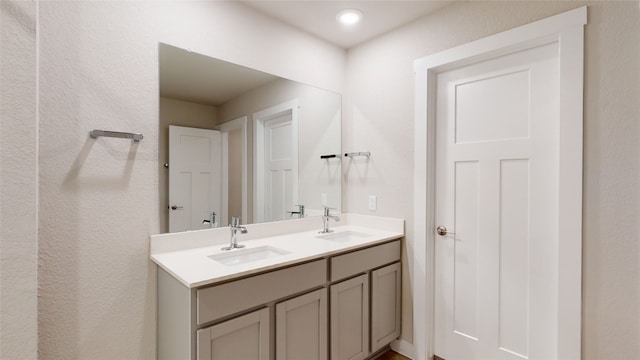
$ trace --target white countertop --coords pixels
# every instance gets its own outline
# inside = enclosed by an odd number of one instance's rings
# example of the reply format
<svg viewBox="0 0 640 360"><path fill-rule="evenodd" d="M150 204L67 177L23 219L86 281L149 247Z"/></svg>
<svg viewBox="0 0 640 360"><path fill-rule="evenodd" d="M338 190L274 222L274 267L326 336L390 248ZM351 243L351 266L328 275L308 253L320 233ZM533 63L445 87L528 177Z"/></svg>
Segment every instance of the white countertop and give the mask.
<svg viewBox="0 0 640 360"><path fill-rule="evenodd" d="M350 231L368 235L361 237L356 237L345 242L329 240L321 237L318 231L322 226L321 218L310 218L270 223L246 225L249 234L238 234L238 243L247 246L240 250L224 251L220 249L228 244L230 236L228 228L224 228L151 236L151 260L189 288L193 288L302 262L368 246L404 236L404 221L400 219L393 219L341 213L341 221L332 223L333 234ZM228 254L256 248L262 246L270 246L288 253L264 259L233 265L225 265L210 258L211 255Z"/></svg>

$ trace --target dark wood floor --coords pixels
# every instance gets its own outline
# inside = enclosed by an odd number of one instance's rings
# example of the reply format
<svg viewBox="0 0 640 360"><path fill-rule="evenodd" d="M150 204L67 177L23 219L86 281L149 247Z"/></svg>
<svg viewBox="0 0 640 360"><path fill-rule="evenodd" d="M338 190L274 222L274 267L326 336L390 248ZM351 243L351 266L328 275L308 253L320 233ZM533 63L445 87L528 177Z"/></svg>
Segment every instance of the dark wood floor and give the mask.
<svg viewBox="0 0 640 360"><path fill-rule="evenodd" d="M410 360L410 359L402 355L397 353L392 350L388 350L388 351L384 353L375 359L376 360Z"/></svg>

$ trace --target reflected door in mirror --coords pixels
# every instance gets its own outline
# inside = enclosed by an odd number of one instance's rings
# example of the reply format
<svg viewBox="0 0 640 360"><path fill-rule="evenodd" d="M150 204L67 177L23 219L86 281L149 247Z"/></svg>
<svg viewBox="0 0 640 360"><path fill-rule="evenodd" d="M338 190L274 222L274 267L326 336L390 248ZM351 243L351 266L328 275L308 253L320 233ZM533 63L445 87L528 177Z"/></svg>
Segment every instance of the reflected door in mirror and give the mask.
<svg viewBox="0 0 640 360"><path fill-rule="evenodd" d="M298 168L297 101L291 101L273 107L254 114L257 131L257 170L258 174L257 185L257 212L256 220L260 222L284 220L289 218L288 212L298 201Z"/></svg>
<svg viewBox="0 0 640 360"><path fill-rule="evenodd" d="M174 232L207 228L209 224L203 223L203 220L210 220L211 212L215 211L220 222L226 219L222 193L223 177L222 145L223 146L221 131L175 126L169 126L169 231Z"/></svg>

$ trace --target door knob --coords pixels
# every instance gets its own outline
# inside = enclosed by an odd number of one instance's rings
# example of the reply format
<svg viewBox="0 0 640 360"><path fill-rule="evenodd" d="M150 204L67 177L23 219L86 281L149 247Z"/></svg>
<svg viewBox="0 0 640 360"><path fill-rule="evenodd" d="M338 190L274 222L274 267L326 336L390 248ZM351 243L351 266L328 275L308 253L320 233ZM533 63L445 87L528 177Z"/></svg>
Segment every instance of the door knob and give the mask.
<svg viewBox="0 0 640 360"><path fill-rule="evenodd" d="M169 208L172 210L181 210L185 208L182 206L173 205Z"/></svg>
<svg viewBox="0 0 640 360"><path fill-rule="evenodd" d="M455 234L455 232L449 232L446 227L442 226L438 226L436 229L437 234L443 236L449 234Z"/></svg>

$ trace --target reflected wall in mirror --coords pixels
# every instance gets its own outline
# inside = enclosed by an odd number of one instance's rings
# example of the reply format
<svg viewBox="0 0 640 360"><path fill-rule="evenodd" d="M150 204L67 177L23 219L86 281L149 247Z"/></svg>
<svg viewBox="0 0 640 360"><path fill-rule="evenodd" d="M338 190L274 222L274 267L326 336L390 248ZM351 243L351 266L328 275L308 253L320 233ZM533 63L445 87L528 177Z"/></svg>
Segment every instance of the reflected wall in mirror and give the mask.
<svg viewBox="0 0 640 360"><path fill-rule="evenodd" d="M159 80L160 88L159 135L159 153L161 166L160 171L161 226L165 231L172 232L207 228L213 226L227 226L232 217L241 217L243 224L299 218L300 208L304 208L304 216L320 216L325 205L340 211L341 197L341 95L165 44L159 44ZM334 154L338 156L326 159L320 157Z"/></svg>

